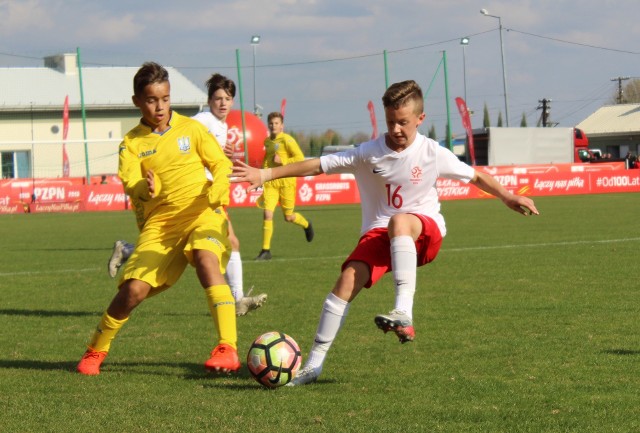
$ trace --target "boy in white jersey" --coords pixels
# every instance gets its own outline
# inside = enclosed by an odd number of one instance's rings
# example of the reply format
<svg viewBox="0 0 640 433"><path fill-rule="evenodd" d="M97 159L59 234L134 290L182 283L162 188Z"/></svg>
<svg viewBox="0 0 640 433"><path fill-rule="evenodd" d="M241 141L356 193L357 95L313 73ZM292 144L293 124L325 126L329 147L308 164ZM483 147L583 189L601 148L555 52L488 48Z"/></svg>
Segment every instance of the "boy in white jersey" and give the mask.
<svg viewBox="0 0 640 433"><path fill-rule="evenodd" d="M233 153L232 144L227 144L227 134L228 128L226 120L232 109L236 90L235 83L230 79L220 74L214 73L206 83L208 94L208 102L209 110L198 113L193 118L203 124L216 139L228 157L232 158ZM267 294L260 294L256 296L250 296L251 289L245 297L243 289L243 273L239 242L229 219L228 226L228 236L231 247L231 255L226 270L225 276L236 301L236 315L241 316L262 306L267 298ZM115 277L118 269L123 265L134 250L134 245L119 239L114 245L111 256L108 262L108 270L111 277ZM211 180L211 175L208 171L206 176Z"/></svg>
<svg viewBox="0 0 640 433"><path fill-rule="evenodd" d="M215 136L227 156L231 159L233 155L232 143L227 143L227 134L228 128L226 120L232 109L236 90L235 83L230 79L218 73L212 75L206 83L208 91L208 101L209 111L201 112L192 117L208 128L209 132ZM233 229L230 219L228 225L229 240L232 250L229 262L226 269L226 277L236 301L236 313L239 317L262 306L267 298L267 294L260 294L256 296L250 296L251 289L245 297L243 289L243 272L239 241Z"/></svg>
<svg viewBox="0 0 640 433"><path fill-rule="evenodd" d="M434 260L440 248L445 229L436 188L436 179L440 177L471 183L486 192L499 198L509 208L524 215L539 214L531 199L510 193L492 177L460 162L454 154L434 141L418 133L418 127L424 119L422 91L416 82L410 80L391 85L382 98L388 133L350 150L284 166L258 170L238 162L233 170L233 182L250 182L250 190L273 178L317 175L323 173L353 173L361 195L362 218L361 237L356 247L343 264L340 276L325 301L313 345L304 366L287 386L294 386L313 382L320 376L327 352L345 320L351 302L364 287L370 288L387 272L392 271L396 291L395 308L389 313L376 316L374 320L377 326L385 332L393 331L403 343L414 340L415 334L412 319L413 301L416 282L416 268Z"/></svg>

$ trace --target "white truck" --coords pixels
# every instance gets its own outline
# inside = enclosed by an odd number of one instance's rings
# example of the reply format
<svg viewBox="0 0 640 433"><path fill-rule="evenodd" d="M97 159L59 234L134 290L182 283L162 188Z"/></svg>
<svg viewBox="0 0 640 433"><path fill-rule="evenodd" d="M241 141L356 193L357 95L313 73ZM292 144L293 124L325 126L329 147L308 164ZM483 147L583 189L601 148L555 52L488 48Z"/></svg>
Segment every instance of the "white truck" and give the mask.
<svg viewBox="0 0 640 433"><path fill-rule="evenodd" d="M490 127L473 130L473 153L468 148L466 153L468 162L473 163L470 159L470 155L475 155L475 165L501 166L508 165L537 164L550 164L584 162L585 152L588 152L588 140L585 134L577 128L565 127L545 128L529 127Z"/></svg>

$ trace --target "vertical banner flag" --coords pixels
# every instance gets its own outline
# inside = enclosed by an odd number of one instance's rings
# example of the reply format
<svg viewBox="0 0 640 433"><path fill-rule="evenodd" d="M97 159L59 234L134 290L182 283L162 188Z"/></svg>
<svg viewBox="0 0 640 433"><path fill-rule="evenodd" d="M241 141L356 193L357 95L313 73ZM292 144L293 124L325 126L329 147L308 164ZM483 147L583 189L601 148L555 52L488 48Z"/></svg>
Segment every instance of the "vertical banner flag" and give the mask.
<svg viewBox="0 0 640 433"><path fill-rule="evenodd" d="M466 132L470 159L471 166L476 164L475 157L475 152L473 138L473 133L468 108L464 99L460 97L456 97L455 100L459 112L461 116L462 124Z"/></svg>
<svg viewBox="0 0 640 433"><path fill-rule="evenodd" d="M281 104L280 113L281 113L283 118L285 117L286 103L286 98L283 98L281 102Z"/></svg>
<svg viewBox="0 0 640 433"><path fill-rule="evenodd" d="M63 177L70 177L70 167L68 155L66 149L66 142L68 133L69 125L69 99L67 94L64 101L63 114L63 136L62 155Z"/></svg>
<svg viewBox="0 0 640 433"><path fill-rule="evenodd" d="M371 139L373 139L377 138L378 134L377 125L373 102L370 99L367 106L369 111L372 127L372 134Z"/></svg>

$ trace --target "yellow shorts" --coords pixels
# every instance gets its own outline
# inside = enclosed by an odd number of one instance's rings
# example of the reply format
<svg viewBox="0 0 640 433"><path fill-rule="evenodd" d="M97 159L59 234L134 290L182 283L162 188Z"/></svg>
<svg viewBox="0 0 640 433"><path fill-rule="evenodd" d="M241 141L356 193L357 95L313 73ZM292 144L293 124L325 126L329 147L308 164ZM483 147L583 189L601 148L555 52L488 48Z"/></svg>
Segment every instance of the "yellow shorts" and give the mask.
<svg viewBox="0 0 640 433"><path fill-rule="evenodd" d="M145 226L140 234L134 251L126 263L120 278L119 285L129 279L142 280L155 288L172 286L177 281L184 271L188 263L193 265L193 258L192 251L196 249L211 251L217 256L221 273L224 274L229 258L231 249L228 240L228 232L226 215L220 207L214 211L207 207L204 211L194 217L177 217L172 219L170 223L156 223L149 221Z"/></svg>
<svg viewBox="0 0 640 433"><path fill-rule="evenodd" d="M274 211L279 202L285 215L292 215L294 211L296 199L297 187L296 178L284 178L266 182L263 187L263 192L257 201L257 206L262 209Z"/></svg>

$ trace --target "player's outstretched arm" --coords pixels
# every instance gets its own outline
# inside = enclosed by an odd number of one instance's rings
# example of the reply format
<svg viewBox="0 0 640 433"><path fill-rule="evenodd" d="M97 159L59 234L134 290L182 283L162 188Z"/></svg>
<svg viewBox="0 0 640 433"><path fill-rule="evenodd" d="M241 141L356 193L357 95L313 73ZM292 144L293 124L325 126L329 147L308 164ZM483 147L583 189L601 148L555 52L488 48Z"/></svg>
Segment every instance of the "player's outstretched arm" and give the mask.
<svg viewBox="0 0 640 433"><path fill-rule="evenodd" d="M539 215L539 212L535 206L534 202L530 198L514 194L505 189L497 180L488 174L476 171L475 175L471 182L473 184L482 190L501 199L506 206L515 211L523 215Z"/></svg>
<svg viewBox="0 0 640 433"><path fill-rule="evenodd" d="M290 177L314 176L323 173L319 158L314 158L278 167L262 169L252 167L240 161L235 161L232 173L230 179L232 183L249 182L248 191L255 190L266 182L274 179Z"/></svg>

